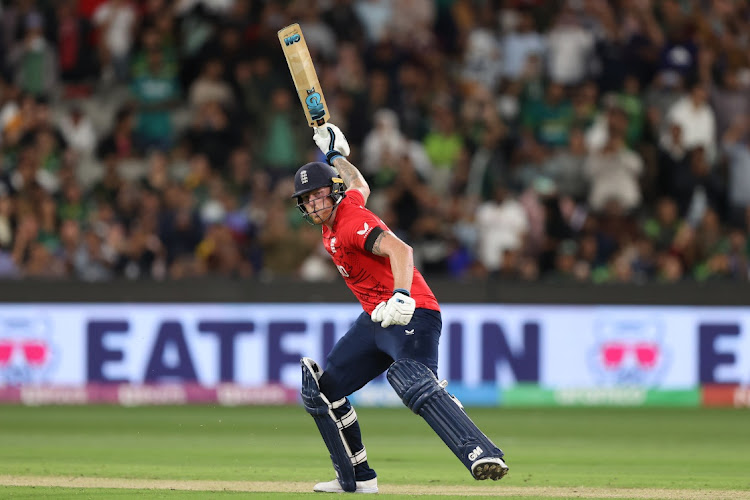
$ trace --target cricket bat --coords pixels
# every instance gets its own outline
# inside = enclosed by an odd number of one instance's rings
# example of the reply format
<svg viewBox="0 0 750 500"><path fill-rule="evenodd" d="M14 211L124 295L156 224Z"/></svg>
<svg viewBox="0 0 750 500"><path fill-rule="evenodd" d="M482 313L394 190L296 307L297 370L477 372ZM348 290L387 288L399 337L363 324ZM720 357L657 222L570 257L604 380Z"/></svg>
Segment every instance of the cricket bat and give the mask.
<svg viewBox="0 0 750 500"><path fill-rule="evenodd" d="M284 54L299 98L304 112L310 127L321 127L327 122L330 116L320 85L316 71L304 37L298 23L294 23L278 31L278 37Z"/></svg>

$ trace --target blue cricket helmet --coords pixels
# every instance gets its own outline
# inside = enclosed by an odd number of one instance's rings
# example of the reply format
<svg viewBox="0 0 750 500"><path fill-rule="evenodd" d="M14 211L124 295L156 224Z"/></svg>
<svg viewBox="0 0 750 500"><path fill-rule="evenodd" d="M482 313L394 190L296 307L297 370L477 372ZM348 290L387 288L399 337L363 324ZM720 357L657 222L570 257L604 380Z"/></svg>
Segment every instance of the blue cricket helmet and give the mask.
<svg viewBox="0 0 750 500"><path fill-rule="evenodd" d="M326 163L320 162L311 162L299 168L295 175L294 182L294 187L295 191L291 197L296 198L298 207L306 219L310 220L310 216L305 209L301 195L327 186L331 187L331 192L329 195L336 206L343 199L345 188L344 183L334 168Z"/></svg>

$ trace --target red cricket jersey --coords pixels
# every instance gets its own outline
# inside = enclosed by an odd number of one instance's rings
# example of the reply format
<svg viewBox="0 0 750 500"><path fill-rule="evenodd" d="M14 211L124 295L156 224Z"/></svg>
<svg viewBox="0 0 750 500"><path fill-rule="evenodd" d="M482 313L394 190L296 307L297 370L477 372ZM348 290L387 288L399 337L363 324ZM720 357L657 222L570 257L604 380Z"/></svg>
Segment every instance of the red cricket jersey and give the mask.
<svg viewBox="0 0 750 500"><path fill-rule="evenodd" d="M366 312L370 315L378 303L388 300L393 294L394 280L388 257L378 256L365 249L365 242L372 229L378 227L389 232L387 225L376 215L364 207L364 198L358 190L347 190L345 198L338 204L332 229L322 226L323 244L343 278ZM416 301L416 307L440 311L438 302L419 271L414 267L411 297Z"/></svg>

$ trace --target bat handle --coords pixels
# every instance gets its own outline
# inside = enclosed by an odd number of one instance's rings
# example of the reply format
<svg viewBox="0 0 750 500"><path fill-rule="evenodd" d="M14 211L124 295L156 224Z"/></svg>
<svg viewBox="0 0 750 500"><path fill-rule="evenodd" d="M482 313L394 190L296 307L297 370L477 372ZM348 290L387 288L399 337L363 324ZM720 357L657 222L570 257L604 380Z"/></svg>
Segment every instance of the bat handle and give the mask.
<svg viewBox="0 0 750 500"><path fill-rule="evenodd" d="M323 138L327 138L329 137L329 133L327 127L325 126L325 122L321 122L323 123L319 123L319 124L316 128L317 133Z"/></svg>

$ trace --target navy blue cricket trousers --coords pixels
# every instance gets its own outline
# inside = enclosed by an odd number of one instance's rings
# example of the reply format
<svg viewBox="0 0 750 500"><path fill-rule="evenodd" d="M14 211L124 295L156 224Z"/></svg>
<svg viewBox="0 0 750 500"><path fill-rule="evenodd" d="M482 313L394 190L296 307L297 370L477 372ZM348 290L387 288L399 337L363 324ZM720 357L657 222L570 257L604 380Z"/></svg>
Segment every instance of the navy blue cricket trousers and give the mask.
<svg viewBox="0 0 750 500"><path fill-rule="evenodd" d="M382 328L379 323L373 322L366 312L362 313L347 333L337 342L327 358L324 373L319 382L322 391L330 401L336 401L353 393L381 374L396 360L406 358L421 362L428 367L437 375L438 359L438 347L442 326L441 314L437 311L417 308L409 325L393 325L387 328Z"/></svg>

